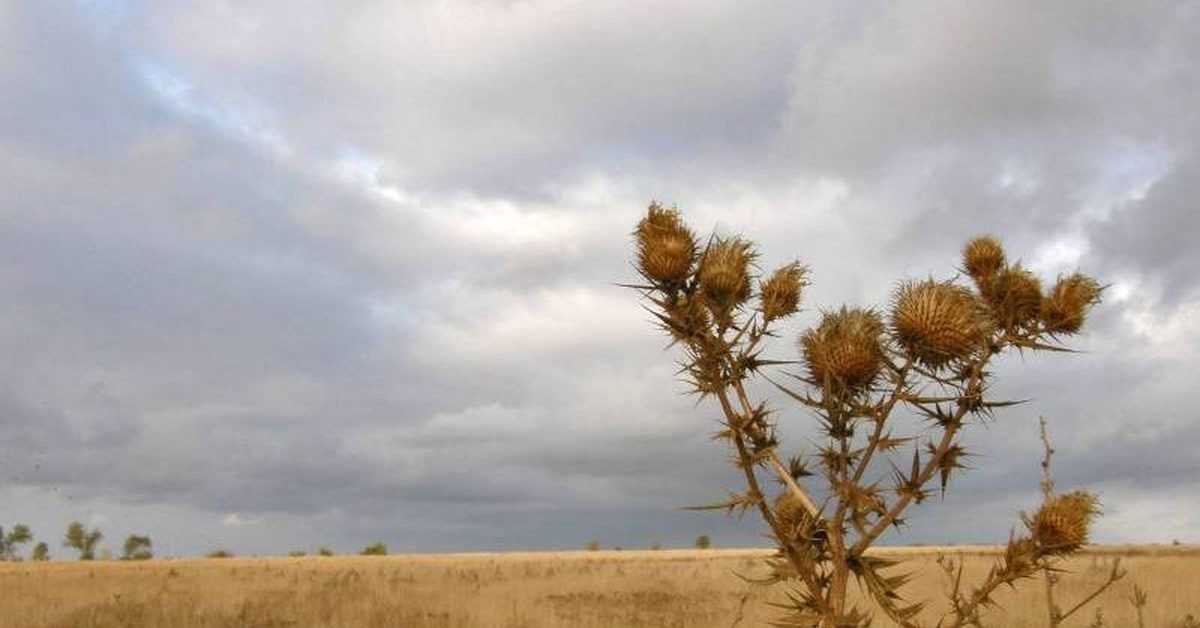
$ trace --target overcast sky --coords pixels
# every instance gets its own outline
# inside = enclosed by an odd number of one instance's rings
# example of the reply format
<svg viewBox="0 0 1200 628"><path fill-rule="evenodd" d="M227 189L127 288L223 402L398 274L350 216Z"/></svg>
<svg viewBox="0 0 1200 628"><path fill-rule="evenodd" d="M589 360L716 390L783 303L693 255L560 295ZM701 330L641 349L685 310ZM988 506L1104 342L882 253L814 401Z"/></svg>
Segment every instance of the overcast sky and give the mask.
<svg viewBox="0 0 1200 628"><path fill-rule="evenodd" d="M884 304L900 278L954 275L963 242L988 231L1047 281L1081 268L1111 285L1075 355L1012 355L997 367L996 395L1033 400L965 433L975 470L954 480L946 499L914 510L911 529L887 542L999 542L1038 497L1038 415L1051 418L1059 486L1100 492L1106 510L1095 537L1101 542L1200 542L1200 376L1200 3L1159 1L820 2L314 1L0 0L0 526L24 522L61 557L60 537L73 518L102 527L113 550L128 533L149 533L159 554L188 555L223 547L244 555L329 546L349 552L378 539L397 552L575 547L594 539L606 546L688 545L701 532L725 546L763 543L759 521L678 509L719 499L739 482L714 432L718 409L686 395L670 350L633 293L612 284L635 279L629 234L651 199L678 205L697 232L741 233L759 242L764 269L797 258L813 268L804 312L769 351L774 358L794 358L795 336L827 306ZM817 436L811 416L773 396L789 451L810 449Z"/></svg>

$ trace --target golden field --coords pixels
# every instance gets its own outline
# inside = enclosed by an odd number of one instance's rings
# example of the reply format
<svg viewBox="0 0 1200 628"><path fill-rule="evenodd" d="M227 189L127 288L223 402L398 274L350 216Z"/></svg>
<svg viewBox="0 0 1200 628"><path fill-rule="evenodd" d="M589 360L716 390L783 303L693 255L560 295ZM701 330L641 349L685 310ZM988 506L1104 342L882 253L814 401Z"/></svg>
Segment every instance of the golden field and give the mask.
<svg viewBox="0 0 1200 628"><path fill-rule="evenodd" d="M331 557L158 560L142 562L0 563L0 628L173 627L413 627L701 627L762 626L775 612L765 603L782 595L783 589L750 584L739 576L763 576L766 550L713 550L559 552ZM1071 559L1058 592L1060 603L1067 607L1104 579L1112 560L1120 557L1129 576L1063 626L1087 626L1097 605L1104 608L1105 627L1137 626L1128 598L1135 583L1149 592L1145 625L1154 628L1176 628L1189 613L1200 618L1200 547L1094 547ZM982 574L995 559L995 548L883 548L876 553L905 558L908 569L919 576L906 590L912 598L932 598L940 605L948 582L935 561L939 553L964 557L967 576ZM1033 580L1016 592L1001 592L1001 607L991 612L992 626L1021 627L1046 626L1043 583ZM892 626L881 619L875 625Z"/></svg>

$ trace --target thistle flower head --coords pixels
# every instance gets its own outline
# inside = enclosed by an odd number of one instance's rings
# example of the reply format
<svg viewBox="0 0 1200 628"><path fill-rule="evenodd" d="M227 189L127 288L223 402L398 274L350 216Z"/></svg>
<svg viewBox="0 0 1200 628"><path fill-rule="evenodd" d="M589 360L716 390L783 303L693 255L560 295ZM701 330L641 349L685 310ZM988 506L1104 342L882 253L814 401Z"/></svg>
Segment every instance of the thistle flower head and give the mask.
<svg viewBox="0 0 1200 628"><path fill-rule="evenodd" d="M1007 545L1004 558L1005 568L1009 573L1018 574L1030 573L1037 567L1036 562L1038 551L1037 543L1029 537L1021 537L1019 538L1011 538Z"/></svg>
<svg viewBox="0 0 1200 628"><path fill-rule="evenodd" d="M750 265L756 256L749 241L735 237L717 239L710 245L701 258L699 270L700 287L712 305L719 310L743 303L750 295Z"/></svg>
<svg viewBox="0 0 1200 628"><path fill-rule="evenodd" d="M830 380L839 391L854 392L868 388L876 379L882 367L884 355L880 337L884 330L884 325L878 314L870 310L842 308L838 311L825 313L821 322L815 329L810 329L801 336L800 345L812 379L820 384Z"/></svg>
<svg viewBox="0 0 1200 628"><path fill-rule="evenodd" d="M1066 277L1060 277L1051 292L1041 303L1040 315L1045 331L1054 334L1073 334L1079 332L1082 327L1089 309L1100 301L1102 288L1093 278L1077 273Z"/></svg>
<svg viewBox="0 0 1200 628"><path fill-rule="evenodd" d="M784 491L777 496L774 502L774 514L790 539L801 540L810 535L815 522L799 497L789 491Z"/></svg>
<svg viewBox="0 0 1200 628"><path fill-rule="evenodd" d="M789 525L794 526L804 521L808 514L801 500L795 495L789 491L784 491L777 496L774 503L775 514L779 520Z"/></svg>
<svg viewBox="0 0 1200 628"><path fill-rule="evenodd" d="M1075 552L1087 543L1092 521L1099 511L1099 501L1095 496L1084 491L1076 491L1057 496L1043 504L1028 523L1033 538L1042 554L1063 554Z"/></svg>
<svg viewBox="0 0 1200 628"><path fill-rule="evenodd" d="M975 280L978 285L982 285L999 273L1005 264L1005 254L1000 241L989 235L974 238L964 247L963 254L964 270Z"/></svg>
<svg viewBox="0 0 1200 628"><path fill-rule="evenodd" d="M981 291L991 307L996 318L1005 329L1011 330L1025 327L1038 319L1042 304L1042 294L1040 281L1034 274L1018 266L1013 266L1004 269L997 274L993 281L981 286Z"/></svg>
<svg viewBox="0 0 1200 628"><path fill-rule="evenodd" d="M926 280L902 284L894 298L892 309L892 329L894 337L914 359L931 368L939 368L971 355L983 345L991 330L990 322L977 298L968 290L950 283Z"/></svg>
<svg viewBox="0 0 1200 628"><path fill-rule="evenodd" d="M712 324L712 318L705 304L703 295L699 293L690 295L678 294L665 300L662 304L670 322L664 321L663 326L676 340L685 341L703 337Z"/></svg>
<svg viewBox="0 0 1200 628"><path fill-rule="evenodd" d="M690 274L695 259L696 247L694 236L684 223L678 211L673 209L666 209L655 202L649 206L647 216L640 221L635 232L639 268L646 277L659 284L671 284L680 282Z"/></svg>
<svg viewBox="0 0 1200 628"><path fill-rule="evenodd" d="M798 263L794 262L775 271L769 279L760 286L761 311L766 322L791 315L798 311L802 289L807 283L806 279L807 269Z"/></svg>

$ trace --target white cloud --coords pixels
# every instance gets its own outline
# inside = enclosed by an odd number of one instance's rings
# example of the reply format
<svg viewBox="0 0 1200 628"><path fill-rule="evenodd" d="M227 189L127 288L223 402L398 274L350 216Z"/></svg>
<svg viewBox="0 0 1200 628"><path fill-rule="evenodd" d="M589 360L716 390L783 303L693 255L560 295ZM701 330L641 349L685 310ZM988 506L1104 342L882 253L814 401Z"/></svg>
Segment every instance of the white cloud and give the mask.
<svg viewBox="0 0 1200 628"><path fill-rule="evenodd" d="M262 520L259 518L244 518L236 512L225 515L221 520L222 526L237 528L251 526L259 524Z"/></svg>
<svg viewBox="0 0 1200 628"><path fill-rule="evenodd" d="M1200 358L1200 349L1194 339L1200 336L1200 301L1188 302L1170 311L1164 312L1148 304L1140 307L1135 303L1136 297L1132 296L1126 301L1127 305L1122 318L1138 341L1137 351L1143 359L1182 365L1191 363ZM1142 292L1143 297L1150 296Z"/></svg>
<svg viewBox="0 0 1200 628"><path fill-rule="evenodd" d="M1200 516L1187 500L1175 490L1151 489L1123 483L1111 485L1101 485L1095 488L1102 498L1103 513L1096 523L1096 541L1104 543L1170 543L1177 540L1188 543L1195 543L1200 522Z"/></svg>

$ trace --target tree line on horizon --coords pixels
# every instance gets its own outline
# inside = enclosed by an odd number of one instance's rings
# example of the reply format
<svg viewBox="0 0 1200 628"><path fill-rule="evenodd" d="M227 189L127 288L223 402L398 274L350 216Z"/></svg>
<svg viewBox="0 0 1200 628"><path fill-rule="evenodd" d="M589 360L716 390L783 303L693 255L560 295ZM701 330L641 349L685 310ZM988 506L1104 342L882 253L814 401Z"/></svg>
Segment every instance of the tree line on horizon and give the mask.
<svg viewBox="0 0 1200 628"><path fill-rule="evenodd" d="M89 530L81 522L72 521L63 535L62 546L78 552L78 561L96 560L97 548L104 535L97 526ZM21 547L35 540L31 528L27 525L19 523L6 532L4 527L0 525L0 562L20 562L26 559L20 553ZM118 560L148 560L154 558L152 539L147 535L130 534L125 540ZM33 546L28 560L35 562L50 561L50 546L43 540ZM365 556L379 556L388 554L387 545L381 542L375 542L365 546L358 554ZM233 552L223 548L218 548L206 554L206 558L230 558L234 556ZM320 546L312 555L320 557L334 556L335 552L327 546ZM303 551L293 551L287 554L291 557L302 557L308 554ZM108 552L102 550L99 557L103 560L114 558Z"/></svg>
<svg viewBox="0 0 1200 628"><path fill-rule="evenodd" d="M77 551L79 561L96 560L98 544L105 536L97 526L89 530L80 522L72 520L64 534L62 546ZM20 562L24 560L19 551L21 547L33 541L33 535L30 526L17 523L6 534L4 526L0 526L0 562ZM152 539L146 535L131 534L125 540L118 560L148 560L154 557ZM34 545L28 559L34 562L50 561L49 545L42 540ZM389 552L384 542L374 542L363 547L357 554L364 556L386 556ZM206 558L233 558L234 553L224 548L218 548L206 553ZM712 544L710 535L702 534L693 541L696 549L709 549ZM334 556L335 552L327 546L322 545L312 555L322 557ZM601 549L600 543L594 540L585 544L585 549L595 551ZM290 551L287 556L295 558L309 556L306 551ZM114 559L108 552L101 551L100 560ZM662 548L661 542L655 541L649 548L656 551Z"/></svg>
<svg viewBox="0 0 1200 628"><path fill-rule="evenodd" d="M62 546L77 551L81 561L95 560L97 546L105 536L97 526L89 530L80 522L72 520L63 537ZM0 525L0 562L18 562L23 560L19 550L24 545L33 541L33 533L29 526L17 523L7 532ZM119 560L147 560L153 557L152 542L149 536L132 534L125 539ZM50 560L49 546L44 540L34 545L29 556L30 561L41 562Z"/></svg>

